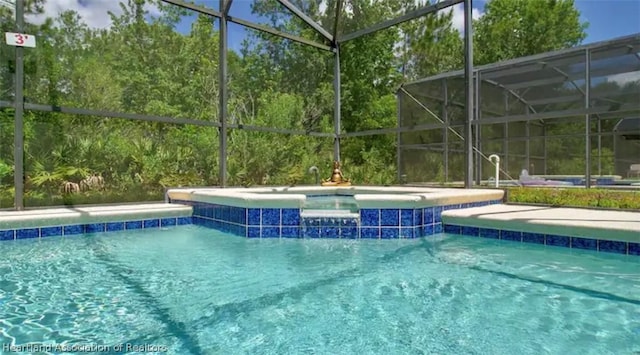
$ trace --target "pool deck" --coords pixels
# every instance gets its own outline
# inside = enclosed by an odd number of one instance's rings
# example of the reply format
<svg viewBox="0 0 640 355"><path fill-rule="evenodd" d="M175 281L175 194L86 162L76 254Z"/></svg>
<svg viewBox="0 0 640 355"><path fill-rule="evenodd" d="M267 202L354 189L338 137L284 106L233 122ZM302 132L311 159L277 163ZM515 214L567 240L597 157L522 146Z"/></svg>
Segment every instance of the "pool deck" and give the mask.
<svg viewBox="0 0 640 355"><path fill-rule="evenodd" d="M462 226L518 231L533 233L559 235L631 242L640 242L640 212L573 208L499 204L481 207L443 211L442 216L443 223Z"/></svg>
<svg viewBox="0 0 640 355"><path fill-rule="evenodd" d="M0 230L22 228L73 224L102 223L126 220L141 220L149 218L166 218L191 216L192 212L192 207L178 204L160 203L147 203L143 204L134 204L103 206L87 206L37 209L21 211L0 211Z"/></svg>

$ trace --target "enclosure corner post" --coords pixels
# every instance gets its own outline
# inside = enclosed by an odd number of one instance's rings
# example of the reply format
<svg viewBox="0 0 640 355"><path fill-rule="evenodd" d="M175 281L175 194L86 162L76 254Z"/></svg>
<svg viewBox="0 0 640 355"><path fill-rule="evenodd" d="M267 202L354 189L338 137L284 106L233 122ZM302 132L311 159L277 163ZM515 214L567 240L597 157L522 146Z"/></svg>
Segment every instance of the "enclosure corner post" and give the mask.
<svg viewBox="0 0 640 355"><path fill-rule="evenodd" d="M585 171L585 188L589 189L591 186L591 143L590 139L591 121L591 116L589 112L590 106L590 98L591 76L590 70L591 54L589 49L585 49L585 89L584 93L585 99L585 108L587 112L585 116L585 126L586 124L585 133L585 160L586 164Z"/></svg>
<svg viewBox="0 0 640 355"><path fill-rule="evenodd" d="M341 123L341 100L340 59L340 51L339 46L336 42L335 46L334 63L334 76L333 80L334 88L334 149L333 151L334 161L340 161L340 145Z"/></svg>
<svg viewBox="0 0 640 355"><path fill-rule="evenodd" d="M464 46L464 57L465 67L464 71L465 81L465 89L466 115L464 135L465 137L465 162L464 187L468 189L473 187L473 174L474 170L473 163L473 145L472 122L474 118L474 100L473 61L472 15L472 0L464 0Z"/></svg>
<svg viewBox="0 0 640 355"><path fill-rule="evenodd" d="M15 79L14 83L15 87L14 116L14 186L15 188L14 199L15 210L24 210L24 91L24 48L18 45L15 49ZM15 3L15 10L16 28L18 33L23 33L24 29L24 10L25 0L17 0Z"/></svg>
<svg viewBox="0 0 640 355"><path fill-rule="evenodd" d="M225 13L219 19L220 23L219 36L219 125L219 184L223 187L227 186L227 105L228 101L227 70L227 44L228 39L227 28L227 17ZM220 0L220 8L223 9L226 7L226 0Z"/></svg>

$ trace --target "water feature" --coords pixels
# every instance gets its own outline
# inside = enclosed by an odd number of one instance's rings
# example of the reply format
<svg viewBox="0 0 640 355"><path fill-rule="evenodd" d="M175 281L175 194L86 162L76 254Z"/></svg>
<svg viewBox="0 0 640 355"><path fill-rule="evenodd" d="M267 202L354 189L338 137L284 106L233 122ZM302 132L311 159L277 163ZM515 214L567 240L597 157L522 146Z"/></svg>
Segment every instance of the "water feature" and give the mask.
<svg viewBox="0 0 640 355"><path fill-rule="evenodd" d="M307 238L357 238L360 221L359 207L356 200L353 196L329 195L309 195L303 204L300 216L301 230L301 236Z"/></svg>

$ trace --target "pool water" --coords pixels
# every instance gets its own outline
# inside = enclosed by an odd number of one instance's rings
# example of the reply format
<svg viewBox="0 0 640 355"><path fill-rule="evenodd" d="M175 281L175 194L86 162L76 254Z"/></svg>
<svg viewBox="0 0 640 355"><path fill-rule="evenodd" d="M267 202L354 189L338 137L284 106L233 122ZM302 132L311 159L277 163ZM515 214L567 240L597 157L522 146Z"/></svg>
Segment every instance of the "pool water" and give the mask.
<svg viewBox="0 0 640 355"><path fill-rule="evenodd" d="M411 240L246 239L197 226L183 226L165 230L139 231L6 242L0 243L0 343L17 345L31 343L166 345L172 354L477 354L637 354L640 350L640 258L477 238L444 235Z"/></svg>

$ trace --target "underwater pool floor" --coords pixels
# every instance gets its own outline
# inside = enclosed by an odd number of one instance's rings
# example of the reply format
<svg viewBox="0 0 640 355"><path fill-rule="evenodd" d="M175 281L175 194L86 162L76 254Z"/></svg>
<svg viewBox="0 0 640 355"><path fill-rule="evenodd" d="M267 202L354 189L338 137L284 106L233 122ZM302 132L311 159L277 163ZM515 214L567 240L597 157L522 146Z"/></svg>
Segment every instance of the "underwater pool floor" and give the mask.
<svg viewBox="0 0 640 355"><path fill-rule="evenodd" d="M412 240L246 239L193 225L167 229L130 231L3 242L0 263L0 343L18 345L31 343L98 344L108 345L125 344L164 346L173 354L235 353L382 354L633 354L640 351L640 257L612 254L487 239L444 235Z"/></svg>

